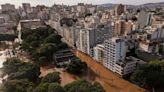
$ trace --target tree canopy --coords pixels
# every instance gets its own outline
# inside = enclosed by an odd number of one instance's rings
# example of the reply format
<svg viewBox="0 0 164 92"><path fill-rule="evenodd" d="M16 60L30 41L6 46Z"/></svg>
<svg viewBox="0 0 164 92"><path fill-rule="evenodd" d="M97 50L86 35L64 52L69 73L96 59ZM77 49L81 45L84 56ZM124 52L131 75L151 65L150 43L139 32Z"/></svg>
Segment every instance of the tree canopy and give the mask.
<svg viewBox="0 0 164 92"><path fill-rule="evenodd" d="M80 59L72 59L71 61L67 66L68 73L69 72L73 74L80 74L87 69L87 65L84 61L83 63Z"/></svg>
<svg viewBox="0 0 164 92"><path fill-rule="evenodd" d="M58 72L53 72L55 73L50 73L44 77L42 78L41 82L46 83L46 82L49 83L54 83L52 82L56 83L60 83L60 73Z"/></svg>
<svg viewBox="0 0 164 92"><path fill-rule="evenodd" d="M150 87L158 88L162 88L164 84L164 61L160 61L156 60L157 61L152 61L146 65L141 67L135 71L131 77L131 80L139 84L139 85L143 85L146 86L146 85Z"/></svg>
<svg viewBox="0 0 164 92"><path fill-rule="evenodd" d="M57 83L42 83L37 87L36 88L33 92L65 92L63 87L62 87Z"/></svg>
<svg viewBox="0 0 164 92"><path fill-rule="evenodd" d="M85 80L79 80L74 82L73 82L69 84L68 84L65 86L64 87L66 91L67 92L105 92L105 91L102 86L98 83L96 83L92 84Z"/></svg>
<svg viewBox="0 0 164 92"><path fill-rule="evenodd" d="M19 79L21 80L9 80L5 82L4 81L3 88L3 92L31 92L33 90L34 86L34 84L33 83L28 81L29 80L23 79Z"/></svg>
<svg viewBox="0 0 164 92"><path fill-rule="evenodd" d="M61 38L60 34L59 36L56 31L49 27L45 27L47 28L40 28L32 30L28 29L22 30L22 37L23 41L21 45L21 49L23 49L23 50L28 52L31 57L31 59L37 63L42 64L42 63L45 64L44 62L48 63L47 61L51 62L52 60L53 62L53 53L54 53L59 50L62 49L69 47L61 41L62 36Z"/></svg>
<svg viewBox="0 0 164 92"><path fill-rule="evenodd" d="M4 62L3 66L4 64L3 69L3 73L4 75L8 74L8 76L9 74L8 79L12 80L13 79L27 79L33 82L36 81L37 81L38 77L39 79L40 71L40 67L38 65L29 63L22 62L22 61L16 58L13 58L9 59L5 62Z"/></svg>
<svg viewBox="0 0 164 92"><path fill-rule="evenodd" d="M0 34L0 41L14 41L15 39L16 37L17 39L17 36L12 34Z"/></svg>
<svg viewBox="0 0 164 92"><path fill-rule="evenodd" d="M20 66L22 66L24 63L19 60L20 59L14 58L9 58L11 59L7 59L7 61L3 63L3 70L2 68L4 75L17 72Z"/></svg>

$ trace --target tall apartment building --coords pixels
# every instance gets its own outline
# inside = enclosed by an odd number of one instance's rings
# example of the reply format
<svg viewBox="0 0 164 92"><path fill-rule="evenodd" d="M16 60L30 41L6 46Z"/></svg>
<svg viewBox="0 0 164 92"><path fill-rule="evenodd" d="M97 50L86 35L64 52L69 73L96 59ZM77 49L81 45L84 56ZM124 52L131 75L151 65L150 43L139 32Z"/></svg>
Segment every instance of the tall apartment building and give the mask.
<svg viewBox="0 0 164 92"><path fill-rule="evenodd" d="M124 5L120 4L116 6L115 9L115 15L118 16L124 13L126 9L126 7Z"/></svg>
<svg viewBox="0 0 164 92"><path fill-rule="evenodd" d="M86 53L91 56L92 56L94 55L93 50L93 46L94 48L97 44L101 44L104 43L105 40L111 38L112 36L113 28L111 27L95 27L97 28L92 29L94 28L86 29L84 29L80 30L78 39L79 39L77 42L77 46L79 49L80 50L85 53Z"/></svg>
<svg viewBox="0 0 164 92"><path fill-rule="evenodd" d="M99 44L95 47L94 48L94 59L98 62L102 64L103 64L105 56L105 49L104 45Z"/></svg>
<svg viewBox="0 0 164 92"><path fill-rule="evenodd" d="M126 33L125 31L126 34L131 33L134 29L135 31L134 26L134 25L132 21L127 21L126 24Z"/></svg>
<svg viewBox="0 0 164 92"><path fill-rule="evenodd" d="M9 3L5 4L2 4L1 7L2 12L4 12L7 11L5 12L10 11L14 11L15 10L15 6L11 4L7 4Z"/></svg>
<svg viewBox="0 0 164 92"><path fill-rule="evenodd" d="M95 30L81 29L79 33L79 38L77 42L77 46L78 50L82 51L82 52L86 53L91 56L93 56L93 49L92 49L95 45Z"/></svg>
<svg viewBox="0 0 164 92"><path fill-rule="evenodd" d="M146 26L151 25L152 21L153 14L149 12L141 11L139 14L138 18L138 22L141 29L142 28Z"/></svg>
<svg viewBox="0 0 164 92"><path fill-rule="evenodd" d="M115 29L114 34L117 35L121 35L125 34L126 28L126 21L124 20L119 20L115 22Z"/></svg>
<svg viewBox="0 0 164 92"><path fill-rule="evenodd" d="M125 41L122 39L116 38L118 37L113 37L113 38L106 40L104 44L105 48L105 58L104 63L103 63L105 67L106 67L112 71L115 72L115 66L116 62L121 61L123 61L125 58L126 54L126 50Z"/></svg>
<svg viewBox="0 0 164 92"><path fill-rule="evenodd" d="M133 26L134 26L132 21L127 21L127 22L124 20L117 20L115 23L115 27L114 34L117 35L124 35L131 32L133 30Z"/></svg>
<svg viewBox="0 0 164 92"><path fill-rule="evenodd" d="M105 40L111 38L113 36L113 32L114 30L113 26L109 25L108 27L101 27L105 25L98 25L96 29L94 30L96 30L95 33L96 31L95 35L96 37L95 38L96 44L103 44Z"/></svg>

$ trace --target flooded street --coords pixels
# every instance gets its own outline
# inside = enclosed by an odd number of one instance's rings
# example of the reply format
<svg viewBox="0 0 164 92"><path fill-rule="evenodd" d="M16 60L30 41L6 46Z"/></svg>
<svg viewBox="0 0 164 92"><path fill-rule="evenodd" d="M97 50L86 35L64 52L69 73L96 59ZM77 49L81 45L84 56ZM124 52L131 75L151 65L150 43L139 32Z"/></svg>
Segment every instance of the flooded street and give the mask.
<svg viewBox="0 0 164 92"><path fill-rule="evenodd" d="M77 57L78 57L83 61L84 61L88 64L88 68L89 66L97 75L96 80L100 82L106 91L107 92L146 92L145 89L141 88L136 85L129 82L119 77L110 71L100 64L96 63L96 61L92 59L92 58L85 54L79 51L76 51L75 53Z"/></svg>
<svg viewBox="0 0 164 92"><path fill-rule="evenodd" d="M61 86L65 86L65 85L77 80L77 77L66 72L59 72L61 73L60 78L61 76Z"/></svg>

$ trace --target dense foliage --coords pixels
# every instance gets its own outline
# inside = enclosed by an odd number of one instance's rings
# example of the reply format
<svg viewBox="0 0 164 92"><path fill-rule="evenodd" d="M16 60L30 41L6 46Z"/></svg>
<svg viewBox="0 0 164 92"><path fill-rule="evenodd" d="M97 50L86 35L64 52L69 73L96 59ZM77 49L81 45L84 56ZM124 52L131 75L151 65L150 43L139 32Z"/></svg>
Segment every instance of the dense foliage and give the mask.
<svg viewBox="0 0 164 92"><path fill-rule="evenodd" d="M2 67L3 73L3 75L8 75L8 78L4 81L3 86L3 92L31 92L33 90L34 86L33 82L34 83L36 83L37 79L38 80L40 73L40 67L37 65L29 63L22 62L22 61L16 58L13 58L9 59L5 62L3 64L3 69Z"/></svg>
<svg viewBox="0 0 164 92"><path fill-rule="evenodd" d="M12 34L0 34L0 41L14 41L15 39L16 37L17 39L17 36Z"/></svg>
<svg viewBox="0 0 164 92"><path fill-rule="evenodd" d="M58 72L53 72L55 73L50 73L44 77L43 77L41 82L46 83L46 82L51 83L55 82L56 83L60 83L60 73Z"/></svg>
<svg viewBox="0 0 164 92"><path fill-rule="evenodd" d="M40 28L32 30L28 29L22 30L22 37L23 41L21 47L23 50L28 52L31 57L34 61L39 61L41 62L36 62L41 64L48 63L44 61L48 61L51 62L53 59L53 53L54 53L59 50L62 49L67 48L67 45L61 41L61 36L56 33L52 28L48 27L44 28Z"/></svg>
<svg viewBox="0 0 164 92"><path fill-rule="evenodd" d="M64 88L65 88L66 92L105 92L105 91L102 86L98 83L96 83L92 84L88 82L85 80L80 80L76 81L66 85Z"/></svg>
<svg viewBox="0 0 164 92"><path fill-rule="evenodd" d="M37 87L36 88L33 92L65 92L64 88L59 85L60 84L54 83L42 83Z"/></svg>
<svg viewBox="0 0 164 92"><path fill-rule="evenodd" d="M163 88L164 86L163 87L164 83L164 61L153 61L148 64L141 67L135 71L131 77L131 80L139 84L140 85L152 87L157 88Z"/></svg>
<svg viewBox="0 0 164 92"><path fill-rule="evenodd" d="M69 72L73 74L80 74L87 69L87 65L84 61L83 63L80 59L75 59L71 60L71 61L67 66L68 73Z"/></svg>
<svg viewBox="0 0 164 92"><path fill-rule="evenodd" d="M9 80L4 83L3 92L31 92L33 90L34 84L33 83L28 81L29 80L21 79L19 80Z"/></svg>
<svg viewBox="0 0 164 92"><path fill-rule="evenodd" d="M9 59L5 62L3 64L3 73L4 75L17 72L19 67L25 63L22 63L19 59L15 58L10 58L12 59Z"/></svg>
<svg viewBox="0 0 164 92"><path fill-rule="evenodd" d="M33 82L37 81L38 78L40 74L40 67L37 65L29 63L22 62L22 61L16 58L12 58L10 59L9 59L5 62L4 62L3 66L4 64L3 69L3 73L4 75L8 74L8 79L12 80L15 79L28 79L28 80Z"/></svg>

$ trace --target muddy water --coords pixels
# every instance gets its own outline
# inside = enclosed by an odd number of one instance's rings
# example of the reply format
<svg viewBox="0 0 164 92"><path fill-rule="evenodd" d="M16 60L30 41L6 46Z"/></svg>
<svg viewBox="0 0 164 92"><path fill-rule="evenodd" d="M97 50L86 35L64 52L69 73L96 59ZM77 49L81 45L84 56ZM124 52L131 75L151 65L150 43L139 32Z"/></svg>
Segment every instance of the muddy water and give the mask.
<svg viewBox="0 0 164 92"><path fill-rule="evenodd" d="M96 61L92 59L92 58L85 54L79 51L75 51L76 56L80 58L81 60L86 62L91 69L97 74L97 79L102 85L106 91L107 92L146 92L146 90L137 86L138 85L135 85L125 80L124 80L113 73L107 69L103 66L97 63L96 62Z"/></svg>
<svg viewBox="0 0 164 92"><path fill-rule="evenodd" d="M70 74L66 72L61 72L61 76L60 74L61 80L61 86L65 86L65 85L70 83L76 80L78 78L76 77L75 76Z"/></svg>

